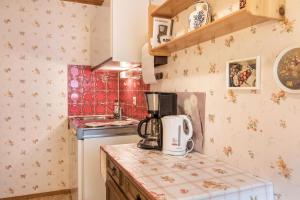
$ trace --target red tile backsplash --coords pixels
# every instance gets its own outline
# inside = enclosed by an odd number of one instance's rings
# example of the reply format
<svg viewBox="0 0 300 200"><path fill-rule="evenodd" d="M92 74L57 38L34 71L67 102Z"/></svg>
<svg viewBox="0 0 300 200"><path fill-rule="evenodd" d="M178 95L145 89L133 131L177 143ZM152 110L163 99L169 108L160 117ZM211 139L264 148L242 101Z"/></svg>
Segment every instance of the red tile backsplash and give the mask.
<svg viewBox="0 0 300 200"><path fill-rule="evenodd" d="M82 115L112 115L114 106L114 102L118 97L118 87L120 91L120 103L123 110L123 115L126 116L138 119L144 118L147 114L146 102L145 99L144 92L149 90L150 86L146 84L144 84L142 79L121 79L118 86L118 72L114 71L109 71L99 70L92 72L89 66L68 65L68 110L69 116ZM137 106L133 105L133 97L136 97Z"/></svg>
<svg viewBox="0 0 300 200"><path fill-rule="evenodd" d="M142 79L133 79L127 78L129 79L120 79L120 102L123 109L123 114L130 117L138 119L144 119L147 114L147 108L146 101L144 93L145 91L149 91L150 87L149 85L145 84L144 83ZM133 103L133 98L136 97L136 107Z"/></svg>

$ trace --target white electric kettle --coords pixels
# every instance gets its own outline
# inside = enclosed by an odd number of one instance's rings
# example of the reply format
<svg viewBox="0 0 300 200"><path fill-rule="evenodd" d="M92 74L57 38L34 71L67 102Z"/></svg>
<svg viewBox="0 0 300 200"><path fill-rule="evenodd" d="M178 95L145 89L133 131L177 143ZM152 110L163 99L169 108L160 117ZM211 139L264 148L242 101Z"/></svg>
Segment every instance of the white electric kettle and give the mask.
<svg viewBox="0 0 300 200"><path fill-rule="evenodd" d="M193 134L193 129L191 121L189 117L185 115L176 115L172 116L166 116L161 119L162 120L163 134L163 153L165 154L182 156L185 155L193 150L194 144L193 140L191 139ZM191 142L192 144L191 148L189 150L187 147L188 142Z"/></svg>

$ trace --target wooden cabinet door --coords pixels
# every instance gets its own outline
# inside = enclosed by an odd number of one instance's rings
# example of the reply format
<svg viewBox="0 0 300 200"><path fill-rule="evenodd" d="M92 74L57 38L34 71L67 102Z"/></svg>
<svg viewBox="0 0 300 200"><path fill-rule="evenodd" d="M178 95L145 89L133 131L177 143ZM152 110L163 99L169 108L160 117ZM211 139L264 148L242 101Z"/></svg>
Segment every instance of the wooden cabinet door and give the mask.
<svg viewBox="0 0 300 200"><path fill-rule="evenodd" d="M125 187L123 188L125 188L124 193L125 191L126 197L130 200L147 200L147 199L138 188L137 186L126 177L124 177L124 183Z"/></svg>
<svg viewBox="0 0 300 200"><path fill-rule="evenodd" d="M110 176L110 175L107 176L106 187L106 200L127 200L127 199L122 192L115 183Z"/></svg>

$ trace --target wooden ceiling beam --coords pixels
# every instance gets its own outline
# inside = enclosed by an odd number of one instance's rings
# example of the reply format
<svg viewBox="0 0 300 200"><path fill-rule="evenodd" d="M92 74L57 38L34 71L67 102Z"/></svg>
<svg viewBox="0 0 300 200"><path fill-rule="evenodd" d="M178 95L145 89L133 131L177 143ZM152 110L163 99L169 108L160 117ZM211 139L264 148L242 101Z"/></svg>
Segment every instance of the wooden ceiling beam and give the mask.
<svg viewBox="0 0 300 200"><path fill-rule="evenodd" d="M103 4L104 0L61 0L64 1L74 2L77 3L88 4L100 6Z"/></svg>

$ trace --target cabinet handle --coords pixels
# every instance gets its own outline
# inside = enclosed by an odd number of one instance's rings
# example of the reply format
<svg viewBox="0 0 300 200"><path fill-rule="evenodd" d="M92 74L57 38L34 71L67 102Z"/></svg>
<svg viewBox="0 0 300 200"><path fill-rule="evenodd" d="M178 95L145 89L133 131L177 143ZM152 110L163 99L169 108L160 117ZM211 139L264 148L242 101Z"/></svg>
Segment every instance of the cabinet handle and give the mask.
<svg viewBox="0 0 300 200"><path fill-rule="evenodd" d="M117 170L114 166L112 169L112 175L115 176L117 174Z"/></svg>
<svg viewBox="0 0 300 200"><path fill-rule="evenodd" d="M135 200L142 200L139 194L137 195Z"/></svg>

